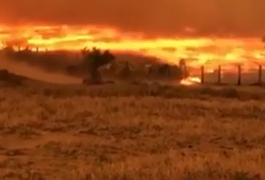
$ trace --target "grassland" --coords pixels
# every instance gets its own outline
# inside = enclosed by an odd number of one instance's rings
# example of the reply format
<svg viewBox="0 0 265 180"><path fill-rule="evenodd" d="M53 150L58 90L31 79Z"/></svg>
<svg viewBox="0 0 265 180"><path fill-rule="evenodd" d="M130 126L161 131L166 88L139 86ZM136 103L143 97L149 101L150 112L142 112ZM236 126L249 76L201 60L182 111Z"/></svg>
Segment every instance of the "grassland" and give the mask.
<svg viewBox="0 0 265 180"><path fill-rule="evenodd" d="M51 85L47 83L30 82L24 85L16 87L1 84L0 96L0 179L39 180L43 179L86 180L178 180L254 180L265 179L265 103L265 90L257 87L240 88L232 87L186 87L152 84L119 84L93 87L66 85Z"/></svg>

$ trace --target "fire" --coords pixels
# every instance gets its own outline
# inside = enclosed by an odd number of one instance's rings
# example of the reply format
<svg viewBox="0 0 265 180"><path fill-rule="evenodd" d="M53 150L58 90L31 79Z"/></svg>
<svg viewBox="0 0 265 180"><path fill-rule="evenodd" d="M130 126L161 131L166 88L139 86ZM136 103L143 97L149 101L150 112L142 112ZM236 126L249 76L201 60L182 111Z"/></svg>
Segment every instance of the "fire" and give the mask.
<svg viewBox="0 0 265 180"><path fill-rule="evenodd" d="M176 64L180 58L186 58L188 66L195 69L202 65L207 66L207 71L212 71L217 68L218 65L226 65L231 71L235 71L234 65L239 63L244 65L246 69L250 70L257 67L257 64L264 64L265 55L264 50L264 45L262 41L259 37L253 38L235 38L197 37L165 37L147 38L142 34L121 32L115 29L107 27L79 26L68 26L64 25L60 26L43 26L25 25L23 26L0 26L0 45L4 46L7 44L16 45L22 47L28 46L33 48L37 47L41 50L56 50L60 49L73 50L79 50L85 47L91 47L95 46L99 48L120 51L129 51L145 55L154 56L168 63ZM199 82L199 78L190 77L182 81L182 84L192 84L195 82Z"/></svg>
<svg viewBox="0 0 265 180"><path fill-rule="evenodd" d="M188 77L180 81L180 84L185 85L192 85L201 83L201 79L198 77Z"/></svg>

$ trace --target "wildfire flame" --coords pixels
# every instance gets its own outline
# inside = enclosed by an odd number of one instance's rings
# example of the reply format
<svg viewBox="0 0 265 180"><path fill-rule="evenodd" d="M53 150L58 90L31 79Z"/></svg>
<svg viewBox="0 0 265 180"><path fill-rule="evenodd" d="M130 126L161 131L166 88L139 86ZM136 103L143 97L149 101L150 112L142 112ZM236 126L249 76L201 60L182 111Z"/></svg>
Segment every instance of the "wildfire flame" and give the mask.
<svg viewBox="0 0 265 180"><path fill-rule="evenodd" d="M37 47L41 50L56 50L60 49L71 50L79 50L85 47L91 47L95 46L102 49L108 49L118 51L129 51L144 54L142 55L154 56L168 63L176 64L180 58L186 58L188 66L192 69L202 65L206 65L208 70L212 71L219 65L226 65L226 68L231 71L235 71L234 65L239 63L244 64L244 68L249 70L256 68L257 64L264 64L263 60L265 60L264 45L260 38L219 38L213 37L209 38L203 37L171 37L166 38L162 37L150 38L145 38L144 34L128 33L121 32L112 28L106 27L80 26L37 26L33 25L15 26L4 26L0 26L0 46L10 45L14 45L22 47L28 46L33 48ZM181 84L188 85L200 82L199 77L190 77L181 81Z"/></svg>
<svg viewBox="0 0 265 180"><path fill-rule="evenodd" d="M201 79L198 77L188 77L186 78L181 80L180 83L180 84L189 86L190 85L198 84L201 83Z"/></svg>

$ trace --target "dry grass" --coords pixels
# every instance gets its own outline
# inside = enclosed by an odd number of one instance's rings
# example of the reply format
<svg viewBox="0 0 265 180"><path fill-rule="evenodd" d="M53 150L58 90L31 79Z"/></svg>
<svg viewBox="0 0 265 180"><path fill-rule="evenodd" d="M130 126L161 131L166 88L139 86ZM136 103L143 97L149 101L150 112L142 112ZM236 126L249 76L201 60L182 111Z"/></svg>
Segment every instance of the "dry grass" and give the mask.
<svg viewBox="0 0 265 180"><path fill-rule="evenodd" d="M17 87L0 87L0 179L11 179L38 180L42 179L87 180L172 180L252 180L265 179L265 130L265 105L263 101L265 97L264 89L252 88L239 89L233 88L190 88L153 85L111 85L104 87L95 87L51 86L47 84L34 84Z"/></svg>

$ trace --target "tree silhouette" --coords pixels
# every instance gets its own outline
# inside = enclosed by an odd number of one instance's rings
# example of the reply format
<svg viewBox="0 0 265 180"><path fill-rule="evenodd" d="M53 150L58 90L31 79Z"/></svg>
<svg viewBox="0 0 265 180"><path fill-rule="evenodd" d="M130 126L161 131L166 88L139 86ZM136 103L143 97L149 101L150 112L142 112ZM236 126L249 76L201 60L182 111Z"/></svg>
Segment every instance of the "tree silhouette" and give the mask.
<svg viewBox="0 0 265 180"><path fill-rule="evenodd" d="M131 67L128 61L125 61L124 64L123 68L121 69L120 74L121 77L126 79L130 77L132 73Z"/></svg>
<svg viewBox="0 0 265 180"><path fill-rule="evenodd" d="M115 59L115 57L110 51L106 50L103 53L100 49L94 48L90 51L85 48L82 52L83 56L83 61L84 65L88 68L88 72L90 73L90 78L89 83L92 84L100 84L103 82L101 76L99 72L99 68L113 62Z"/></svg>
<svg viewBox="0 0 265 180"><path fill-rule="evenodd" d="M6 47L5 45L3 49L2 49L5 54L5 55L9 57L14 55L15 53L14 47L10 45L6 45Z"/></svg>
<svg viewBox="0 0 265 180"><path fill-rule="evenodd" d="M188 70L186 64L186 60L184 59L180 59L179 62L179 66L181 74L181 78L183 79L188 77L189 75Z"/></svg>
<svg viewBox="0 0 265 180"><path fill-rule="evenodd" d="M21 50L20 48L16 51L14 48L14 46L10 45L7 44L4 48L3 51L4 51L6 56L11 58L19 60L32 58L35 57L33 51L31 51L31 50L28 46Z"/></svg>

